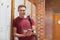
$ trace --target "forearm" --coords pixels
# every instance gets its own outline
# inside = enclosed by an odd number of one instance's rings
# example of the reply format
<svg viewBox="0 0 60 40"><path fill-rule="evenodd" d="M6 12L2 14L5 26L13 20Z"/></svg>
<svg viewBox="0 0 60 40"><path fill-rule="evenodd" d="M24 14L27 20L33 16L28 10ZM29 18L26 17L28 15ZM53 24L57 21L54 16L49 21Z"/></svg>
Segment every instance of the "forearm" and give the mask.
<svg viewBox="0 0 60 40"><path fill-rule="evenodd" d="M22 34L14 33L14 36L19 37L24 37L24 35Z"/></svg>
<svg viewBox="0 0 60 40"><path fill-rule="evenodd" d="M32 34L36 35L36 29L34 24L32 27L32 30L33 28Z"/></svg>

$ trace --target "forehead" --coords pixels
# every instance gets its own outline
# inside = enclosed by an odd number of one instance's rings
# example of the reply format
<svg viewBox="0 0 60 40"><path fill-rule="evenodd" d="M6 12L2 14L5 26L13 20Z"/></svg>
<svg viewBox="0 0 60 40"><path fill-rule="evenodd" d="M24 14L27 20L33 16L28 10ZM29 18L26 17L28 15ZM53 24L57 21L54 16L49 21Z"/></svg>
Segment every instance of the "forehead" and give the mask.
<svg viewBox="0 0 60 40"><path fill-rule="evenodd" d="M19 10L23 10L24 9L25 10L27 8L23 7L20 7Z"/></svg>

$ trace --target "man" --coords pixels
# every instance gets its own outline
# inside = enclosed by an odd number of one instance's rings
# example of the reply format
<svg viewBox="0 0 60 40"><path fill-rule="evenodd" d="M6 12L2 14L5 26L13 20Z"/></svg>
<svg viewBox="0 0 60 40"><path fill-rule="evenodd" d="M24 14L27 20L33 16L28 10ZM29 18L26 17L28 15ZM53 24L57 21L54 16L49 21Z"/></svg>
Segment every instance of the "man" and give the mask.
<svg viewBox="0 0 60 40"><path fill-rule="evenodd" d="M35 28L34 26L34 22L32 18L30 18L32 23L32 29L31 26L27 16L25 16L26 14L25 15L26 11L26 6L22 5L19 5L18 8L19 16L18 17L14 19L13 23L14 29L14 36L17 36L19 40L35 40L34 36L32 36L36 33L35 32L31 32L33 31L31 30Z"/></svg>

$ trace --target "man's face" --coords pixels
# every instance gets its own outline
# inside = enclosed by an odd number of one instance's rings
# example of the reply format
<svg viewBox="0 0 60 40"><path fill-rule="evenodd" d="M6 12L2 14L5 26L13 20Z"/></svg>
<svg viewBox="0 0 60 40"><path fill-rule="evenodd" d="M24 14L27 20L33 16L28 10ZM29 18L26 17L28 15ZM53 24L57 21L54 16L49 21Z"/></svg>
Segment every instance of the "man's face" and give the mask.
<svg viewBox="0 0 60 40"><path fill-rule="evenodd" d="M25 7L20 7L18 11L20 16L24 17L26 9Z"/></svg>

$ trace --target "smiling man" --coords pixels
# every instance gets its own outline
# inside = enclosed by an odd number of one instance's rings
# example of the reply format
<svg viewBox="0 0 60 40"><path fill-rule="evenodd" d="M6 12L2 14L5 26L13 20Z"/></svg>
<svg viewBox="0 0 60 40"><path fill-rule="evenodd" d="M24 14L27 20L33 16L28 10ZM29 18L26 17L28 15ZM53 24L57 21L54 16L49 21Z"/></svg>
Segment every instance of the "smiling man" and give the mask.
<svg viewBox="0 0 60 40"><path fill-rule="evenodd" d="M35 29L34 25L34 21L31 17L30 19L32 23L32 26L31 23L29 21L27 16L25 16L26 14L26 6L22 5L19 5L18 8L19 16L18 17L14 19L13 23L14 29L14 36L17 36L19 40L35 40L34 36L32 35L35 35L34 30L33 32L32 28Z"/></svg>

